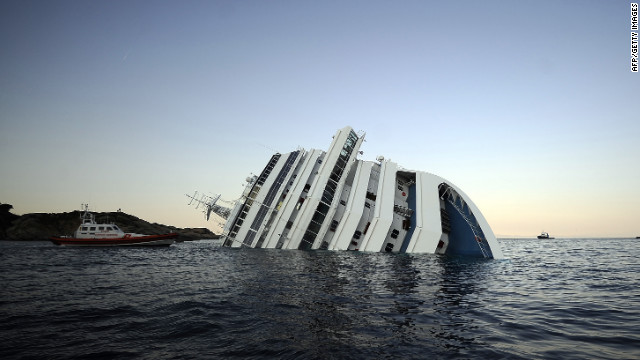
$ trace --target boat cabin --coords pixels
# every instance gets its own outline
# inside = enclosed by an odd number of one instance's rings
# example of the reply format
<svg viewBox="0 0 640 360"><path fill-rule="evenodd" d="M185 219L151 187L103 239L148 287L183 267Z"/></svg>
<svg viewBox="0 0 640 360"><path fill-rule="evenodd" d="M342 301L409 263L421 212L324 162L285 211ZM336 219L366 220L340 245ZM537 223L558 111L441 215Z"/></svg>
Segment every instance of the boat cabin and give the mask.
<svg viewBox="0 0 640 360"><path fill-rule="evenodd" d="M88 211L88 207L86 204L84 211L81 216L82 222L74 234L75 238L119 238L124 236L125 234L116 224L98 224L95 220L95 215Z"/></svg>

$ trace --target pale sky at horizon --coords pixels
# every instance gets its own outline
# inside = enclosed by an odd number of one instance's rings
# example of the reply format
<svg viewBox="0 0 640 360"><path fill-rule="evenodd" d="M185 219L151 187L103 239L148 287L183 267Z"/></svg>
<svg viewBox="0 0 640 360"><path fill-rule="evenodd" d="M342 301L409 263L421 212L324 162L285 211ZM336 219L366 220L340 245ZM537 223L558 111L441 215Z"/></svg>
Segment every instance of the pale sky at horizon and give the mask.
<svg viewBox="0 0 640 360"><path fill-rule="evenodd" d="M499 237L534 236L544 230L558 237L640 237L640 100L640 74L631 72L630 1L140 1L4 1L0 3L0 202L12 204L16 213L73 211L88 202L94 211L124 211L149 221L180 227L215 227L187 203L186 192L219 193L227 200L239 198L247 174L260 172L274 151L289 152L299 147L327 149L336 130L348 125L367 134L361 159L373 160L380 154L406 168L430 172L449 180L471 197Z"/></svg>

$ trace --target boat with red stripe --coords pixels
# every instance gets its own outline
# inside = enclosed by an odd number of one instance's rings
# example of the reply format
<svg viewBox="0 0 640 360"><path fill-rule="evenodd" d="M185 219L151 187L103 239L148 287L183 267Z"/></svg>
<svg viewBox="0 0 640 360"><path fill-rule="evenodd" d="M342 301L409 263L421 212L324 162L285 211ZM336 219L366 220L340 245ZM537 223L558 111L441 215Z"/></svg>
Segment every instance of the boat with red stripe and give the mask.
<svg viewBox="0 0 640 360"><path fill-rule="evenodd" d="M71 246L169 246L175 242L178 236L177 232L157 235L149 235L133 233L126 233L119 228L116 224L110 223L97 223L95 219L95 215L88 211L88 204L83 204L84 208L84 212L81 216L82 222L75 232L73 236L57 236L51 237L48 239L56 245Z"/></svg>

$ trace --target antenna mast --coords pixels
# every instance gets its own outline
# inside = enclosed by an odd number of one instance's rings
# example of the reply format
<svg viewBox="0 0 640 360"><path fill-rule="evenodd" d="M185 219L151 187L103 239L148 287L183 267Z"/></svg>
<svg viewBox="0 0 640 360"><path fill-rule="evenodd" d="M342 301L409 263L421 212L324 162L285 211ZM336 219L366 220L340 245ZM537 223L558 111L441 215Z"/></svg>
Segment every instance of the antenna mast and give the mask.
<svg viewBox="0 0 640 360"><path fill-rule="evenodd" d="M225 219L230 215L231 209L217 204L218 200L225 201L220 199L221 195L219 194L213 196L213 197L203 194L198 195L198 191L195 191L193 196L185 194L187 197L191 199L188 205L195 204L195 208L198 209L202 206L203 207L202 212L204 213L207 220L208 221L212 212L216 214Z"/></svg>

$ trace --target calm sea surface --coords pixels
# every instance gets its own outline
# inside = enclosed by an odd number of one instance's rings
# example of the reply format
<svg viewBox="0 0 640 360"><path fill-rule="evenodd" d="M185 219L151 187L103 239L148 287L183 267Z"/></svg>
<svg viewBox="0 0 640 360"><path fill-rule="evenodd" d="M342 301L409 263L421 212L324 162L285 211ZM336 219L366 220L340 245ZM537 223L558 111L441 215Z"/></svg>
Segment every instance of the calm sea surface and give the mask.
<svg viewBox="0 0 640 360"><path fill-rule="evenodd" d="M228 249L209 241L185 242L166 248L64 248L44 242L0 242L0 359L233 359L261 358L306 359L458 359L640 359L640 239L588 239L520 240L500 240L506 260L477 260L426 255L398 255L378 253Z"/></svg>

